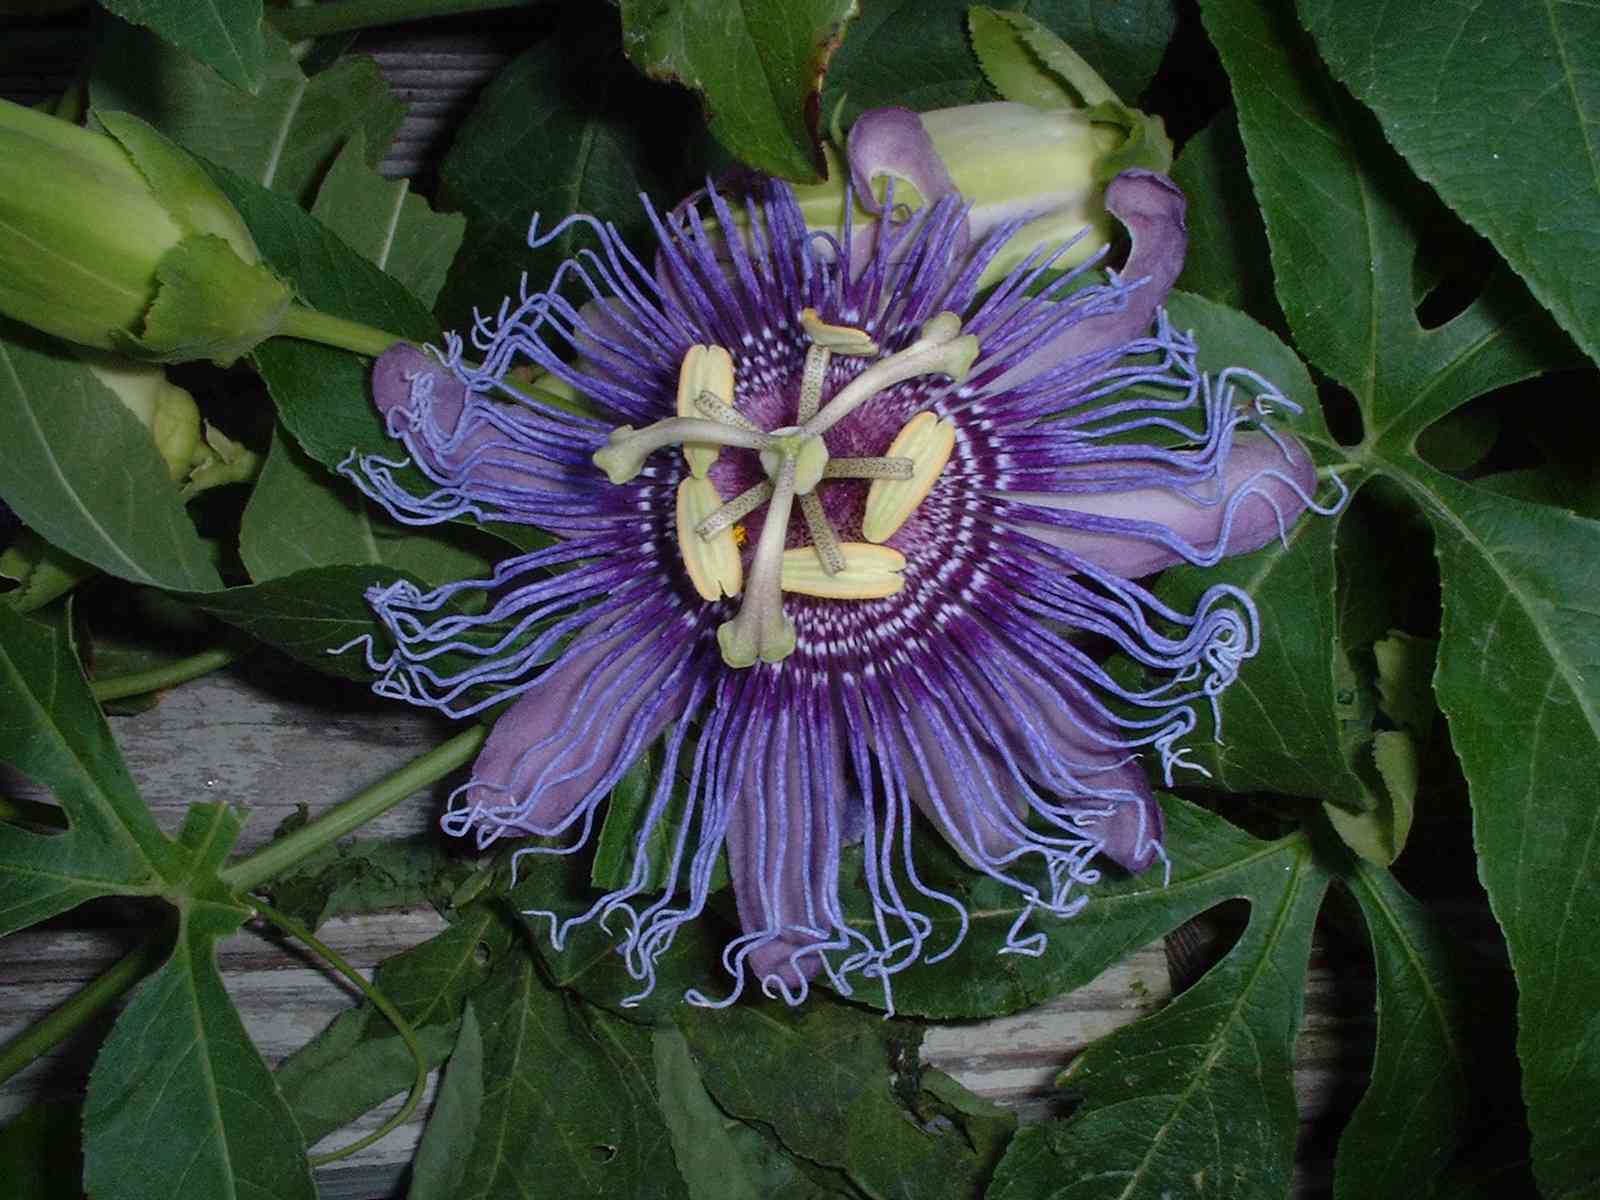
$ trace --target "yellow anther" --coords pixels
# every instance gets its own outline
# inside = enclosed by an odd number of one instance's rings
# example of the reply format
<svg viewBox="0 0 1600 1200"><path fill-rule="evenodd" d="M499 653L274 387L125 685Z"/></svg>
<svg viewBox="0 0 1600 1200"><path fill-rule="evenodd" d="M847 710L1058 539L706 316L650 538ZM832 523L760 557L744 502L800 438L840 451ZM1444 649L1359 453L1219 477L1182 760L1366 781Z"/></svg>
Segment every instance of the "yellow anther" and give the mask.
<svg viewBox="0 0 1600 1200"><path fill-rule="evenodd" d="M699 595L708 601L737 596L743 588L743 568L733 531L725 530L708 539L698 535L695 527L722 504L722 498L709 480L692 476L680 483L676 496L677 531L681 555L687 572Z"/></svg>
<svg viewBox="0 0 1600 1200"><path fill-rule="evenodd" d="M696 403L703 392L709 392L725 404L732 405L735 383L733 365L730 353L720 345L691 345L685 356L680 369L676 402L677 416L685 418L701 418L702 414ZM700 443L684 443L683 450L692 475L703 479L720 450L716 445Z"/></svg>
<svg viewBox="0 0 1600 1200"><path fill-rule="evenodd" d="M784 551L780 584L783 591L829 599L862 600L882 598L896 594L905 586L902 572L907 564L902 554L890 548L864 543L850 542L839 545L844 569L828 574L813 547L803 547Z"/></svg>
<svg viewBox="0 0 1600 1200"><path fill-rule="evenodd" d="M823 321L815 309L809 307L801 311L800 320L804 331L814 344L825 348L834 353L850 356L870 356L879 353L879 346L864 330L854 327L835 325Z"/></svg>
<svg viewBox="0 0 1600 1200"><path fill-rule="evenodd" d="M896 533L929 493L952 454L955 442L955 427L928 410L912 419L896 436L884 456L909 458L914 464L910 479L875 479L869 488L862 525L862 535L868 542L881 543Z"/></svg>

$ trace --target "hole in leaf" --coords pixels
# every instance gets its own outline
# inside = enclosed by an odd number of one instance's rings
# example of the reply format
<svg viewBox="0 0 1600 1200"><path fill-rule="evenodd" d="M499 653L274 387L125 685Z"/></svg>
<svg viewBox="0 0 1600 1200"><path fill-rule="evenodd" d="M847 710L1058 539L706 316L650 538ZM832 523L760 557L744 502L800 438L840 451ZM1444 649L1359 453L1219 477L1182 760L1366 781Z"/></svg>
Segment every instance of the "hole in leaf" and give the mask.
<svg viewBox="0 0 1600 1200"><path fill-rule="evenodd" d="M1164 942L1174 997L1193 986L1232 949L1249 922L1250 907L1247 901L1240 899L1226 902L1192 918L1169 933Z"/></svg>
<svg viewBox="0 0 1600 1200"><path fill-rule="evenodd" d="M1364 423L1360 408L1354 395L1347 389L1331 380L1322 378L1318 389L1322 402L1326 422L1330 432L1342 446L1358 446L1364 438Z"/></svg>
<svg viewBox="0 0 1600 1200"><path fill-rule="evenodd" d="M605 1144L597 1144L591 1147L591 1157L594 1162L601 1164L609 1163L614 1160L618 1153L618 1147Z"/></svg>
<svg viewBox="0 0 1600 1200"><path fill-rule="evenodd" d="M0 822L32 833L50 836L59 835L68 831L70 824L66 811L52 799L50 791L17 768L9 764L0 764Z"/></svg>
<svg viewBox="0 0 1600 1200"><path fill-rule="evenodd" d="M1424 329L1434 329L1446 324L1467 309L1481 294L1497 256L1486 241L1458 221L1434 229L1413 259L1412 290L1417 320Z"/></svg>
<svg viewBox="0 0 1600 1200"><path fill-rule="evenodd" d="M488 967L492 958L492 952L490 946L485 941L479 941L474 948L473 956L476 964L481 967Z"/></svg>

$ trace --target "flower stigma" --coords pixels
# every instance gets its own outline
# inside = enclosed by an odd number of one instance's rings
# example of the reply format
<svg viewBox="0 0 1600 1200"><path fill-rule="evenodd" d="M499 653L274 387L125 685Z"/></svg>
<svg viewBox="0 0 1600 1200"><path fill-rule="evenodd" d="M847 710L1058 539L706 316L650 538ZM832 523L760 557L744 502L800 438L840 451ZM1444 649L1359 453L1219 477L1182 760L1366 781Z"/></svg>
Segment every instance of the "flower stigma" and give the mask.
<svg viewBox="0 0 1600 1200"><path fill-rule="evenodd" d="M676 526L683 565L698 595L707 601L740 598L739 611L716 630L722 660L733 669L784 661L797 647L794 626L782 606L783 592L837 600L871 600L895 595L903 586L904 556L883 544L899 530L932 489L955 445L955 427L926 410L902 428L882 456L831 458L825 434L887 389L922 376L943 376L958 384L965 380L980 351L978 338L962 333L959 315L943 311L924 323L912 344L886 355L865 329L827 322L809 306L799 313L799 323L809 341L793 403L795 423L765 431L736 407L737 380L732 353L720 345L692 344L684 355L678 376L676 415L640 430L618 425L592 459L614 485L635 480L651 453L671 445L680 446L690 474L676 489ZM844 541L816 491L829 479L870 480L860 541ZM724 449L755 451L764 478L725 503L710 476ZM824 402L833 355L871 361ZM766 517L747 564L733 527L765 505ZM809 546L790 547L790 517L797 503Z"/></svg>

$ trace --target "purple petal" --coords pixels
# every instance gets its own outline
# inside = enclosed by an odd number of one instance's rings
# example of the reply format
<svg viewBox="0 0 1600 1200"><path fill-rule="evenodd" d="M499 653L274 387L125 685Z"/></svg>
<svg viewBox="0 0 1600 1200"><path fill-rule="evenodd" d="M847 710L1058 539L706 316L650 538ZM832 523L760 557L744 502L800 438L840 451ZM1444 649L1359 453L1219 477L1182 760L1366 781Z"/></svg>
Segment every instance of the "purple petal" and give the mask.
<svg viewBox="0 0 1600 1200"><path fill-rule="evenodd" d="M1208 561L1256 550L1284 534L1306 509L1316 486L1316 469L1303 445L1285 434L1245 433L1235 438L1220 481L1220 497L1213 503L1202 503L1167 488L1148 488L1088 494L1025 493L1008 497L1065 512L1088 514L1121 525L1115 531L1099 532L1038 524L1024 524L1026 531L1045 542L1078 555L1124 578L1139 578L1183 561Z"/></svg>
<svg viewBox="0 0 1600 1200"><path fill-rule="evenodd" d="M1063 333L1031 352L1027 361L1006 373L1003 383L1013 387L1037 376L1067 360L1112 350L1145 334L1181 271L1187 246L1186 201L1180 189L1165 176L1145 170L1130 170L1117 175L1106 188L1106 209L1128 228L1133 243L1127 262L1118 275L1129 284L1140 284L1129 292L1122 310L1090 317L1068 327Z"/></svg>
<svg viewBox="0 0 1600 1200"><path fill-rule="evenodd" d="M668 655L662 654L663 635L648 636L635 621L602 619L607 628L588 627L559 661L533 687L501 715L476 762L463 804L445 817L447 831L458 834L476 824L480 844L502 835L554 835L568 828L578 812L604 796L644 749L684 710L689 689Z"/></svg>
<svg viewBox="0 0 1600 1200"><path fill-rule="evenodd" d="M1119 742L1117 733L1102 716L1018 671L1009 675L1027 708L1026 715L996 698L996 730L1033 780L1064 794L1072 782L1095 793L1078 803L1068 795L1062 807L1078 810L1078 818L1103 844L1101 852L1130 873L1142 871L1155 860L1164 837L1164 817L1142 766ZM1105 796L1120 794L1119 798L1109 802L1110 813L1098 813L1109 806Z"/></svg>
<svg viewBox="0 0 1600 1200"><path fill-rule="evenodd" d="M756 980L775 982L787 995L799 994L823 963L818 947L831 944L837 920L836 875L840 844L837 798L846 792L842 758L833 740L831 721L809 722L803 732L799 718L784 718L780 729L751 729L741 788L732 796L726 846L741 927L754 942L746 961Z"/></svg>
<svg viewBox="0 0 1600 1200"><path fill-rule="evenodd" d="M886 107L866 111L852 126L847 142L847 155L857 201L871 213L882 214L883 206L876 196L874 184L881 175L905 180L917 189L924 205L931 205L946 196L956 194L957 188L918 115L907 108Z"/></svg>

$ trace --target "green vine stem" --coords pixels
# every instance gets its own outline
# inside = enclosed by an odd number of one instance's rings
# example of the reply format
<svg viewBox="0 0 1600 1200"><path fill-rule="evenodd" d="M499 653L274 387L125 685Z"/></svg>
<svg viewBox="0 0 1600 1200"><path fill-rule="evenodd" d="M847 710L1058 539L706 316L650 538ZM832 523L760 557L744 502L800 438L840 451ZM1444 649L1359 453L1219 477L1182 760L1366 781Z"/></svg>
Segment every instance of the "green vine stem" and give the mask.
<svg viewBox="0 0 1600 1200"><path fill-rule="evenodd" d="M375 358L392 346L404 340L399 336L367 325L328 314L295 303L286 311L279 335L316 342Z"/></svg>
<svg viewBox="0 0 1600 1200"><path fill-rule="evenodd" d="M96 680L91 683L91 691L97 701L104 702L144 694L190 681L228 665L240 656L237 650L226 648L214 648L158 668Z"/></svg>
<svg viewBox="0 0 1600 1200"><path fill-rule="evenodd" d="M221 870L218 876L227 887L237 892L249 891L392 808L406 798L468 762L483 744L488 729L476 724L328 811L317 819Z"/></svg>
<svg viewBox="0 0 1600 1200"><path fill-rule="evenodd" d="M268 21L287 39L293 41L305 38L426 19L431 17L523 7L529 0L330 0L314 6L268 10Z"/></svg>
<svg viewBox="0 0 1600 1200"><path fill-rule="evenodd" d="M416 1063L416 1073L406 1102L385 1124L361 1138L334 1151L308 1157L313 1167L326 1165L351 1155L371 1145L408 1120L420 1103L426 1085L428 1064L413 1027L386 996L374 987L351 964L302 925L252 896L251 904L266 919L303 943L353 984L395 1028Z"/></svg>
<svg viewBox="0 0 1600 1200"><path fill-rule="evenodd" d="M0 1048L0 1084L6 1081L84 1026L163 962L170 949L170 937L151 937L76 993L64 1003Z"/></svg>
<svg viewBox="0 0 1600 1200"><path fill-rule="evenodd" d="M314 821L217 873L222 882L237 893L251 890L325 846L385 812L416 792L469 761L483 744L489 730L476 724L338 805ZM33 1026L0 1047L0 1084L74 1033L162 962L168 950L168 939L160 936L141 945ZM0 818L55 825L64 823L55 807L0 797ZM269 918L316 949L322 944L253 898L249 901ZM319 948L337 968L349 972L338 956ZM373 995L373 1002L383 1011L388 1002ZM341 1156L369 1143L365 1141L339 1152ZM399 1029L404 1022L392 1017ZM357 984L368 992L364 980Z"/></svg>

